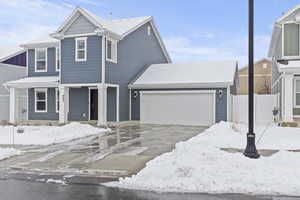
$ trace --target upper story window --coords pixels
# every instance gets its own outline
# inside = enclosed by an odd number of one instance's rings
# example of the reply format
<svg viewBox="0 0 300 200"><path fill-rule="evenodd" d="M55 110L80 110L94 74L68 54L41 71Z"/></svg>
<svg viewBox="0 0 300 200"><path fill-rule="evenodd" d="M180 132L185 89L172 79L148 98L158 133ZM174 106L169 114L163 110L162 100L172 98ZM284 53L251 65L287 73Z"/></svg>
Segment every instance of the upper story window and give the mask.
<svg viewBox="0 0 300 200"><path fill-rule="evenodd" d="M56 71L60 71L60 49L58 48L56 48Z"/></svg>
<svg viewBox="0 0 300 200"><path fill-rule="evenodd" d="M299 108L300 108L300 80L299 78L295 78L294 85L294 107Z"/></svg>
<svg viewBox="0 0 300 200"><path fill-rule="evenodd" d="M38 48L40 49L35 49L35 72L46 72L47 70L47 48Z"/></svg>
<svg viewBox="0 0 300 200"><path fill-rule="evenodd" d="M87 59L87 39L86 37L82 37L80 38L76 38L75 41L76 44L74 45L76 46L75 49L75 59L77 62L82 61L86 61Z"/></svg>
<svg viewBox="0 0 300 200"><path fill-rule="evenodd" d="M106 42L106 60L114 63L117 63L117 41L111 39L107 39Z"/></svg>
<svg viewBox="0 0 300 200"><path fill-rule="evenodd" d="M292 57L299 56L299 43L300 45L299 38L299 24L289 23L291 24L284 24L283 39L283 56L288 57Z"/></svg>

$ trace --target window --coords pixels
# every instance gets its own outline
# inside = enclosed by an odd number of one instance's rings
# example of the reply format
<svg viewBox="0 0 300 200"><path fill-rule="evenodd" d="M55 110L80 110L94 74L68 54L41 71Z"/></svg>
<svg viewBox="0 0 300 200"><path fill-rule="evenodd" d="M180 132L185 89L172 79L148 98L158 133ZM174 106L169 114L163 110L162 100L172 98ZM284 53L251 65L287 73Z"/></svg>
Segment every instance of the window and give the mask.
<svg viewBox="0 0 300 200"><path fill-rule="evenodd" d="M60 71L60 49L58 48L56 48L56 71Z"/></svg>
<svg viewBox="0 0 300 200"><path fill-rule="evenodd" d="M35 71L38 72L46 72L47 70L47 48L42 48L40 49L36 49L35 52Z"/></svg>
<svg viewBox="0 0 300 200"><path fill-rule="evenodd" d="M147 35L150 36L151 34L151 29L150 24L147 28Z"/></svg>
<svg viewBox="0 0 300 200"><path fill-rule="evenodd" d="M35 112L47 112L47 89L35 89Z"/></svg>
<svg viewBox="0 0 300 200"><path fill-rule="evenodd" d="M117 41L109 39L107 39L106 42L106 60L110 61L111 62L117 63Z"/></svg>
<svg viewBox="0 0 300 200"><path fill-rule="evenodd" d="M81 37L83 38L76 38L75 41L76 42L75 47L76 45L75 52L76 50L75 54L76 58L74 59L78 62L79 61L86 61L87 57L87 38L85 37Z"/></svg>
<svg viewBox="0 0 300 200"><path fill-rule="evenodd" d="M284 33L283 31L284 39L283 37L284 45L284 56L288 57L295 56L299 56L299 24L295 24L291 23L292 24L284 24Z"/></svg>
<svg viewBox="0 0 300 200"><path fill-rule="evenodd" d="M59 110L59 89L57 88L55 89L56 97L56 111L58 114Z"/></svg>
<svg viewBox="0 0 300 200"><path fill-rule="evenodd" d="M267 69L267 63L264 63L263 65L263 69Z"/></svg>

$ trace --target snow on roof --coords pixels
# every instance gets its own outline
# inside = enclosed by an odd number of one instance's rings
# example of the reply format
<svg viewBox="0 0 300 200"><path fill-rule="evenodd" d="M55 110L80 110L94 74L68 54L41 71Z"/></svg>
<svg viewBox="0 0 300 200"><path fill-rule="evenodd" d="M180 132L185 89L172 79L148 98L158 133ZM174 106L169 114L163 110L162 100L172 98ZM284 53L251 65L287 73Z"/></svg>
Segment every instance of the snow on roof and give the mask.
<svg viewBox="0 0 300 200"><path fill-rule="evenodd" d="M168 85L172 84L176 85L183 84L205 84L209 85L218 84L225 84L229 85L233 84L234 79L236 71L237 61L217 61L209 62L194 62L186 63L154 64L149 66L145 71L132 85L134 87L140 85Z"/></svg>
<svg viewBox="0 0 300 200"><path fill-rule="evenodd" d="M59 44L59 40L54 38L49 35L45 35L45 36L40 37L27 42L21 45L23 47L35 45L40 44Z"/></svg>
<svg viewBox="0 0 300 200"><path fill-rule="evenodd" d="M14 81L10 81L5 84L6 86L13 87L21 88L40 87L57 87L59 83L59 77L57 76L45 76L41 77L28 77L20 79Z"/></svg>
<svg viewBox="0 0 300 200"><path fill-rule="evenodd" d="M286 64L278 62L278 68L280 72L285 71L298 71L299 73L300 69L300 61L298 60L294 61L288 61Z"/></svg>
<svg viewBox="0 0 300 200"><path fill-rule="evenodd" d="M105 19L101 18L95 14L83 8L80 8L94 19L96 20L99 25L108 30L121 36L123 36L131 30L148 20L152 19L152 17L150 16L141 17L133 18L113 19Z"/></svg>
<svg viewBox="0 0 300 200"><path fill-rule="evenodd" d="M22 53L26 51L22 48L17 46L0 46L0 62L8 59L12 57L21 53Z"/></svg>

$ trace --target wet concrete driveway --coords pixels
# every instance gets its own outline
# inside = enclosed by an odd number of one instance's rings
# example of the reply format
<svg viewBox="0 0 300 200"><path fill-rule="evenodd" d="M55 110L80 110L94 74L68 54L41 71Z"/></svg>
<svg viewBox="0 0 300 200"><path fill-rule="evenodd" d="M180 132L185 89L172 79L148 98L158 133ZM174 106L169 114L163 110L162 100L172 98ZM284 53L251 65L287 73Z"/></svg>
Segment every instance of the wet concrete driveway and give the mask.
<svg viewBox="0 0 300 200"><path fill-rule="evenodd" d="M136 173L143 168L148 161L163 153L168 152L173 150L177 142L186 140L202 132L206 127L180 126L154 125L144 125L137 124L112 128L112 131L103 136L95 135L59 144L47 146L22 146L16 147L23 150L24 154L20 156L16 156L0 162L0 172L27 173L35 174L88 176L99 177L109 177L114 178L128 176Z"/></svg>

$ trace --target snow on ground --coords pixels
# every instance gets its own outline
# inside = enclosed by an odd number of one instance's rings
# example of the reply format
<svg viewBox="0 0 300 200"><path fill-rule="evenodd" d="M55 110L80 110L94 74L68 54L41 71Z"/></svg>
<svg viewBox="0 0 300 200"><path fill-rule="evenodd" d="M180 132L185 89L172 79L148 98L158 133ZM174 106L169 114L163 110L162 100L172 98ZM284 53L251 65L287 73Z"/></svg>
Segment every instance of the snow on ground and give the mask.
<svg viewBox="0 0 300 200"><path fill-rule="evenodd" d="M21 153L22 152L18 150L13 148L0 148L0 160L2 160L16 155L20 155Z"/></svg>
<svg viewBox="0 0 300 200"><path fill-rule="evenodd" d="M91 135L100 134L104 134L108 129L98 128L94 127L88 124L83 124L75 122L62 126L22 126L24 129L24 133L17 133L17 128L10 126L0 126L0 144L7 144L28 145L48 145L56 143L66 142L67 141L84 137Z"/></svg>
<svg viewBox="0 0 300 200"><path fill-rule="evenodd" d="M220 149L220 147L245 146L245 132L236 132L244 127L237 127L230 123L221 122L208 129L203 133L196 136L187 141L177 143L175 148L172 152L166 153L158 157L147 163L146 167L137 174L129 178L120 179L119 182L113 182L105 184L108 186L142 190L148 190L162 192L180 192L203 193L242 193L272 195L280 194L283 195L300 195L300 183L299 179L300 175L300 153L281 151L270 157L262 157L257 160L250 159L245 157L240 153L229 153ZM278 136L282 130L287 135L289 131L293 132L297 129L271 127L270 131ZM270 142L264 142L265 146L270 145ZM272 144L272 148L277 145ZM292 136L291 140L296 139ZM282 146L281 142L278 146Z"/></svg>

